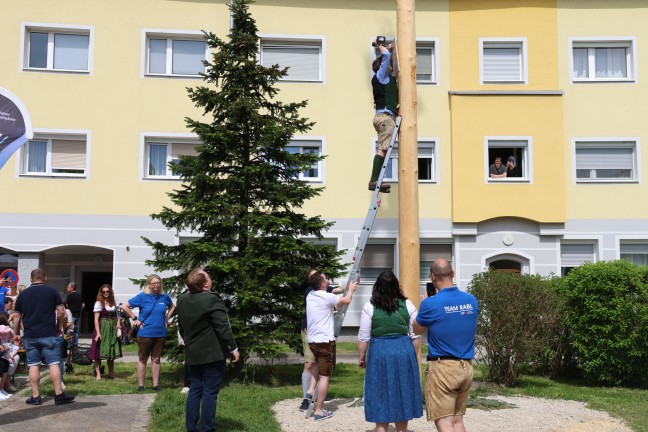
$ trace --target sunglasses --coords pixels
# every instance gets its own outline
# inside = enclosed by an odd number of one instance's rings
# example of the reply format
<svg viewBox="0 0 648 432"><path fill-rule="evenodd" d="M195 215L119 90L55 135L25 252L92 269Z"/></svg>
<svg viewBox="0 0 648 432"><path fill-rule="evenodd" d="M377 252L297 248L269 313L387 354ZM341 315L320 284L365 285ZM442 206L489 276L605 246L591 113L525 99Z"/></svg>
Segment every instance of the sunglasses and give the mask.
<svg viewBox="0 0 648 432"><path fill-rule="evenodd" d="M111 292L109 291L102 291L102 293L107 294L105 293L109 294Z"/></svg>

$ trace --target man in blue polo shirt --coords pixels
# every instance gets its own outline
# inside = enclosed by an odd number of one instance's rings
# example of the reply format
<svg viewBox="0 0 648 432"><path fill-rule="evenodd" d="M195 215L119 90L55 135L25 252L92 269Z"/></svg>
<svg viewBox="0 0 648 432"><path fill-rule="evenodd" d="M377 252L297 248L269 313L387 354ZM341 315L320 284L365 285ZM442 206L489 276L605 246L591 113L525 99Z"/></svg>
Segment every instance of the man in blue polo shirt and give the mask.
<svg viewBox="0 0 648 432"><path fill-rule="evenodd" d="M431 280L438 292L435 296L426 298L422 303L417 316L413 323L414 332L419 335L428 330L428 372L426 380L426 407L428 421L434 421L438 432L466 432L463 421L473 376L472 360L474 356L476 327L479 310L476 298L472 295L461 290L453 283L454 273L449 262L444 259L437 259L432 264L430 270Z"/></svg>

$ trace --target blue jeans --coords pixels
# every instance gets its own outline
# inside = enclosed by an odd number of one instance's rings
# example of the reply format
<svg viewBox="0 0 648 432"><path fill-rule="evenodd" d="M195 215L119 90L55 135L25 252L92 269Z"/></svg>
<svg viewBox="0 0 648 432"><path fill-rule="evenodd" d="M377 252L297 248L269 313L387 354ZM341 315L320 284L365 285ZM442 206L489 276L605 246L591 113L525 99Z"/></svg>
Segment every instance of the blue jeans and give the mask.
<svg viewBox="0 0 648 432"><path fill-rule="evenodd" d="M78 346L79 327L80 316L78 317L73 317L74 333L74 346Z"/></svg>
<svg viewBox="0 0 648 432"><path fill-rule="evenodd" d="M41 358L44 358L45 362L48 366L57 365L61 362L61 350L59 337L53 336L54 337L34 338L24 338L23 341L25 347L27 364L29 366L38 366L41 362Z"/></svg>
<svg viewBox="0 0 648 432"><path fill-rule="evenodd" d="M226 361L222 360L216 362L199 365L189 365L190 377L190 388L186 402L186 428L188 432L211 432L215 431L215 421L217 398L223 379L225 371ZM197 428L199 419L202 419L201 429Z"/></svg>

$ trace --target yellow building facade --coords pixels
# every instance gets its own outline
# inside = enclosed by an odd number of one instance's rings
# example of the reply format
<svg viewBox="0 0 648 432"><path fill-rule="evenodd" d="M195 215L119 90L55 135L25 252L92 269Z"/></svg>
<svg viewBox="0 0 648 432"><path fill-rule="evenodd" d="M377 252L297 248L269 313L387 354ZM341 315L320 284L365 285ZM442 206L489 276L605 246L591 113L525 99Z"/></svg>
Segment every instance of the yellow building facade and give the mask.
<svg viewBox="0 0 648 432"><path fill-rule="evenodd" d="M527 273L560 274L585 261L625 258L648 265L648 207L642 173L645 162L641 142L648 134L646 84L639 76L648 65L648 54L639 43L647 33L648 7L626 0L611 3L598 0L418 0L416 10L421 283L424 287L429 262L440 256L452 260L460 287L466 288L473 274L492 267ZM196 233L172 233L148 217L169 202L165 193L181 185L166 164L181 154L193 154L196 139L185 126L184 118L202 115L188 99L186 88L201 85L198 62L209 55L200 32L205 29L225 38L231 22L226 2L70 0L63 9L56 1L28 0L16 3L5 1L0 37L0 85L17 95L29 111L35 138L21 148L0 171L0 188L5 205L0 216L0 269L16 268L24 282L34 267L46 267L52 285L62 290L69 280L78 282L87 305L103 282L112 283L121 301L139 291L129 280L152 272L143 262L152 256L140 237L172 243L191 240ZM366 188L375 148L370 62L375 54L370 44L376 35L396 36L396 14L393 0L318 3L296 0L260 0L250 6L259 29L260 63L291 66L288 78L279 83L281 101L310 101L301 114L316 123L311 131L290 143L302 152L314 149L327 157L303 179L325 188L321 196L306 203L303 212L336 222L324 241L346 251L351 259L371 197ZM382 205L362 262L363 286L351 308L345 325L358 325L360 306L366 301L373 278L384 269L399 270L398 237L398 157L395 151L387 176L394 192L382 195ZM516 164L505 177L491 177L491 167L499 157L505 167L511 156Z"/></svg>

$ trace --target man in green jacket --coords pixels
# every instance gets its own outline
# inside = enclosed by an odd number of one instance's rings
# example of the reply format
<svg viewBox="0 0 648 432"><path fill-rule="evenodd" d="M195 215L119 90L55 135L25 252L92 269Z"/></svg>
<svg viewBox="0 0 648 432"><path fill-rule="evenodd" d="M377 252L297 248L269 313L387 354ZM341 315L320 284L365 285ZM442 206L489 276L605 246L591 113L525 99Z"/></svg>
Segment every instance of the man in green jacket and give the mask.
<svg viewBox="0 0 648 432"><path fill-rule="evenodd" d="M190 388L186 402L186 430L192 432L207 432L215 430L216 401L225 372L226 360L229 356L232 362L239 362L239 352L229 322L226 309L220 297L211 293L212 282L210 276L200 267L190 273L186 280L189 292L181 295L177 301L177 311L179 319L179 331L185 342L185 361L190 371ZM198 421L202 417L201 428L198 430Z"/></svg>

